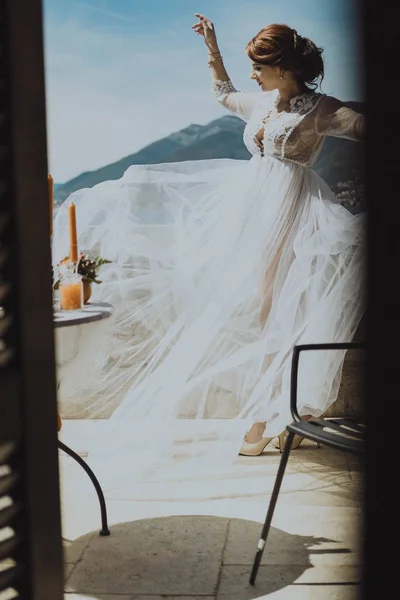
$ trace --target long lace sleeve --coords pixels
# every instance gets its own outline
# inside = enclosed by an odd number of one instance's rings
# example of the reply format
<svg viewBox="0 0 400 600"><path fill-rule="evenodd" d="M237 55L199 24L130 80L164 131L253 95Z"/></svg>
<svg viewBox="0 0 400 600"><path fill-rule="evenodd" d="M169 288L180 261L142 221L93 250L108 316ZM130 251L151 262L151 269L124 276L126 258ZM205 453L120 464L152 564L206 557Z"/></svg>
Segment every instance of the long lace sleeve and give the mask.
<svg viewBox="0 0 400 600"><path fill-rule="evenodd" d="M343 138L356 141L361 141L365 140L366 122L365 116L344 105L343 103L334 97L327 96L320 101L315 116L315 125L316 133L321 136L331 136Z"/></svg>
<svg viewBox="0 0 400 600"><path fill-rule="evenodd" d="M246 93L237 91L230 80L226 81L214 80L212 82L212 90L218 101L226 108L231 111L244 120L247 121L250 117L256 105L260 99L260 92L252 93Z"/></svg>

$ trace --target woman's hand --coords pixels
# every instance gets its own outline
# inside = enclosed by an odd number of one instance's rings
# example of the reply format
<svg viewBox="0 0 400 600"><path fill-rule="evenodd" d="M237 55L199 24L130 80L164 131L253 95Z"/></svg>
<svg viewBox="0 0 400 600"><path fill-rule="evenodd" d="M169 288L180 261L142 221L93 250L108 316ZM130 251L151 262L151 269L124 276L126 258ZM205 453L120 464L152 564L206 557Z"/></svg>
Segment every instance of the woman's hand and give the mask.
<svg viewBox="0 0 400 600"><path fill-rule="evenodd" d="M211 21L206 17L196 12L195 15L198 19L198 22L193 25L192 28L197 35L202 35L209 50L213 52L218 51L218 45L217 41L214 27Z"/></svg>

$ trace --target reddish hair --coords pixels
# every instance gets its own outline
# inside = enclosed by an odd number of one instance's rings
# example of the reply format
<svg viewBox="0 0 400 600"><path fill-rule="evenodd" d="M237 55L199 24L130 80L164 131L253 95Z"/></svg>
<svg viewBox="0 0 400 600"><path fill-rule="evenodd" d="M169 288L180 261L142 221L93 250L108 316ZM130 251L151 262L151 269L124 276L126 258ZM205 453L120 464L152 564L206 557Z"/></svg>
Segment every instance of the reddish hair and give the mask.
<svg viewBox="0 0 400 600"><path fill-rule="evenodd" d="M285 25L271 24L261 30L246 46L246 51L249 57L253 62L261 64L281 67L285 71L290 71L301 85L315 89L318 84L316 80L324 78L324 65L322 57L323 50L319 48L309 39L298 34L296 30Z"/></svg>

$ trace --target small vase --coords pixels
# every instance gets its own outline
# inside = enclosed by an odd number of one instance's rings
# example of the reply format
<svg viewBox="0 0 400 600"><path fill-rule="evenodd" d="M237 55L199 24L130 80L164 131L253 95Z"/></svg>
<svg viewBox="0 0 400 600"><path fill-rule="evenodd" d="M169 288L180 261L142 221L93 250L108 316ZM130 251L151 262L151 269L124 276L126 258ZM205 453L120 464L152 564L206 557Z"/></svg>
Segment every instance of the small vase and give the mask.
<svg viewBox="0 0 400 600"><path fill-rule="evenodd" d="M90 281L84 280L83 283L83 288L84 304L87 305L92 294L92 285Z"/></svg>

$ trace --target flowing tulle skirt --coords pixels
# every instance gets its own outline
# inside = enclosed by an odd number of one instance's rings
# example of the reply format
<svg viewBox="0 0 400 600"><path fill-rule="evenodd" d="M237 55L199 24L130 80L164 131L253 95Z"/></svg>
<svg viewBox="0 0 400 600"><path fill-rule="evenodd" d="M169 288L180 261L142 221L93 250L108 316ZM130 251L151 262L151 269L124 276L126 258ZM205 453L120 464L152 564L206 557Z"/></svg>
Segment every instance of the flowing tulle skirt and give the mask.
<svg viewBox="0 0 400 600"><path fill-rule="evenodd" d="M215 440L214 455L235 457L246 429L255 421L267 421L266 436L279 434L290 420L289 389L292 347L299 343L351 341L364 311L364 250L365 216L348 213L317 173L307 167L270 157L254 157L249 161L222 159L130 167L120 180L101 183L93 188L76 191L60 208L55 219L53 254L54 265L68 253L68 204L71 199L76 204L79 248L113 261L101 270L102 283L94 287L92 299L110 302L115 306L114 318L80 337L78 350L59 393L76 397L86 416L110 418L110 440L100 440L93 452L99 454L104 471L106 460L142 449L135 453L136 468L143 473L138 456L146 454L147 467L166 455L180 419L196 419L198 427L188 428L193 455L202 456L201 427L208 423L208 441ZM300 361L299 396L300 413L322 415L337 397L345 352L307 352Z"/></svg>

